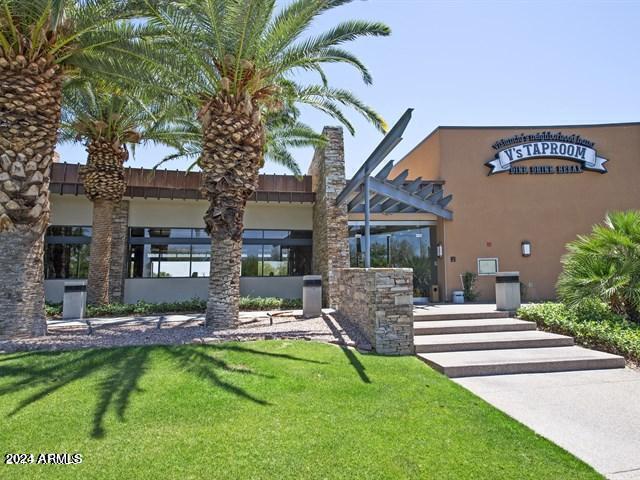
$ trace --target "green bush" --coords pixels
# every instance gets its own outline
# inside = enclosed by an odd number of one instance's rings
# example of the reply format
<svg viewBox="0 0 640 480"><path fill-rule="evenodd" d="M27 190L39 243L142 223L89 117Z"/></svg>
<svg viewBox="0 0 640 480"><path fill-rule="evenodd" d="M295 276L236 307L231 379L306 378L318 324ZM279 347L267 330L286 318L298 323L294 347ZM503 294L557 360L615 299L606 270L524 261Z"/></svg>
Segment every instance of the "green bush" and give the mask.
<svg viewBox="0 0 640 480"><path fill-rule="evenodd" d="M478 295L475 289L475 285L477 280L477 274L473 272L466 272L462 274L463 292L464 300L468 302L472 302L477 299Z"/></svg>
<svg viewBox="0 0 640 480"><path fill-rule="evenodd" d="M595 225L590 235L582 236L567 245L568 253L563 257L562 262L564 267L557 284L558 295L563 302L574 307L586 299L595 298L607 303L614 312L625 316L629 319L640 323L640 211L627 211L608 214L603 225Z"/></svg>
<svg viewBox="0 0 640 480"><path fill-rule="evenodd" d="M640 363L640 325L627 320L622 316L611 311L607 304L599 300L589 299L572 306L557 303L532 304L521 307L518 311L518 316L524 320L535 321L539 328L557 333L573 336L579 344L616 354L622 355L629 360Z"/></svg>
<svg viewBox="0 0 640 480"><path fill-rule="evenodd" d="M151 303L140 301L134 304L125 304L117 303L102 305L88 305L86 311L86 317L106 317L136 315L146 315L168 313L200 313L206 311L206 300L195 298L189 300L174 302ZM266 310L289 309L298 309L302 307L301 299L286 299L271 297L241 297L240 302L240 310ZM46 309L47 316L52 317L60 316L62 312L62 304L47 304Z"/></svg>

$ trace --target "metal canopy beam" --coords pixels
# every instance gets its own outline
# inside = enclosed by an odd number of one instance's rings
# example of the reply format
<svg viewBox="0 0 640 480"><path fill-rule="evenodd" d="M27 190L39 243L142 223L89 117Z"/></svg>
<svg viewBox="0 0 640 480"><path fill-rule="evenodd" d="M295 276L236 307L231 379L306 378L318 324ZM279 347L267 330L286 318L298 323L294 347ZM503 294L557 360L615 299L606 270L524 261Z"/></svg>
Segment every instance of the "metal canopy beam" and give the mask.
<svg viewBox="0 0 640 480"><path fill-rule="evenodd" d="M424 183L420 177L407 182L409 171L405 169L392 179L388 178L394 167L394 161L388 161L374 177L373 172L402 139L403 134L411 118L412 109L407 109L403 115L382 140L341 192L336 199L336 205L347 203L347 212L352 213L364 213L364 247L365 267L370 268L370 223L371 213L395 213L420 212L431 213L448 220L452 219L453 213L445 208L451 200L452 196L443 197L444 193L441 188L437 188L431 183Z"/></svg>
<svg viewBox="0 0 640 480"><path fill-rule="evenodd" d="M376 192L398 200L408 205L423 211L437 215L448 220L452 220L452 212L441 207L436 203L432 201L424 200L419 197L393 185L388 182L384 182L374 178L369 178L369 189ZM440 190L431 196L442 196L442 191Z"/></svg>
<svg viewBox="0 0 640 480"><path fill-rule="evenodd" d="M336 204L341 205L364 181L365 177L370 176L375 169L402 139L402 135L411 118L413 109L407 109L400 119L385 136L380 143L348 183L336 199Z"/></svg>

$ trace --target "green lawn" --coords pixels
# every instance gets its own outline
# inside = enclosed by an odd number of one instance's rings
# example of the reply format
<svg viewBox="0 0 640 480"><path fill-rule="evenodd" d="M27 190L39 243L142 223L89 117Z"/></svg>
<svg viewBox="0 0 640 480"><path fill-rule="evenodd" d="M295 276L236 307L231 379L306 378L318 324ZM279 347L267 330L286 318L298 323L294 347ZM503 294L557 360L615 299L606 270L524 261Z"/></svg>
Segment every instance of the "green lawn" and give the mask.
<svg viewBox="0 0 640 480"><path fill-rule="evenodd" d="M331 345L298 341L265 341L204 346L148 347L0 355L0 442L3 452L81 452L85 461L79 465L1 465L0 479L38 478L173 479L322 478L525 479L562 479L601 478L591 468L493 408L412 357L397 358L363 355Z"/></svg>

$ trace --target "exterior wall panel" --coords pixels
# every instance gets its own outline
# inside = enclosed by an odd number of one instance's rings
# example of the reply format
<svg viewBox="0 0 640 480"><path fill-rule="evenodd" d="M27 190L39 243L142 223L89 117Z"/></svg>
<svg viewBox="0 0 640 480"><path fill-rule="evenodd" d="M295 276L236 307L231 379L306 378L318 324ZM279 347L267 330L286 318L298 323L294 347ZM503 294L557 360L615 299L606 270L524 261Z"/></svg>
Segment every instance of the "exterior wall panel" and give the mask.
<svg viewBox="0 0 640 480"><path fill-rule="evenodd" d="M445 194L454 194L449 208L454 212L454 220L442 222L441 234L444 247L443 269L439 264L439 271L446 275L441 286L450 301L451 291L461 289L460 275L466 271L477 272L476 260L481 257L498 257L501 271L519 271L530 300L554 299L556 282L561 269L560 257L566 252L565 245L579 234L587 234L595 223L601 223L607 211L640 209L640 124L623 125L494 128L465 128L445 127L439 128L441 180L445 180ZM522 133L537 133L542 131L577 134L594 142L598 155L608 159L606 175L590 171L573 174L511 175L507 172L491 175L485 163L495 157L496 152L491 145L499 139ZM410 168L410 177L427 176L432 173L432 158L427 158L423 148L417 148L400 162L397 169ZM478 278L480 301L494 301L494 276ZM518 161L517 166L552 165L576 165L575 162L553 158ZM521 244L524 239L532 243L532 256L522 257Z"/></svg>
<svg viewBox="0 0 640 480"><path fill-rule="evenodd" d="M172 279L168 278L154 279L125 279L124 303L135 303L139 300L150 302L168 302L184 300L188 300L195 297L203 299L207 299L208 278L184 278ZM240 283L241 296L264 297L295 298L302 298L302 276L295 277L242 277ZM63 301L64 284L66 280L45 280L45 298L48 303L59 303Z"/></svg>

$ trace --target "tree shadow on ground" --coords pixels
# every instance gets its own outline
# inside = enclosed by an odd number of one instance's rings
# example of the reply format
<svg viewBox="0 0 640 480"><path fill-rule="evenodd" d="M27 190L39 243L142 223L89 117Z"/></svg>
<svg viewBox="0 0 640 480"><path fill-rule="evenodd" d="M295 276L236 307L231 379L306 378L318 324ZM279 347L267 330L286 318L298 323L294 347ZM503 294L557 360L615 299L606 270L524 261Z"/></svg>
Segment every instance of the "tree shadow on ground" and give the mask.
<svg viewBox="0 0 640 480"><path fill-rule="evenodd" d="M96 390L97 397L92 419L90 435L93 439L105 437L104 420L107 413L111 408L119 420L123 421L133 393L144 393L138 384L149 368L149 359L153 349L161 348L175 361L179 368L207 381L212 387L221 389L241 399L265 406L272 405L268 401L257 397L229 381L228 374L239 375L254 375L269 379L274 376L259 373L244 365L233 365L214 355L219 352L229 351L269 357L279 360L326 363L285 354L262 351L240 345L208 345L204 346L185 345L181 346L131 347L111 349L93 349L70 352L65 356L60 357L59 352L27 352L0 358L0 378L9 379L0 389L0 397L19 392L29 392L27 396L21 399L6 416L12 417L31 405L75 382L94 375L100 376ZM31 365L25 365L25 360L31 358L37 360Z"/></svg>

